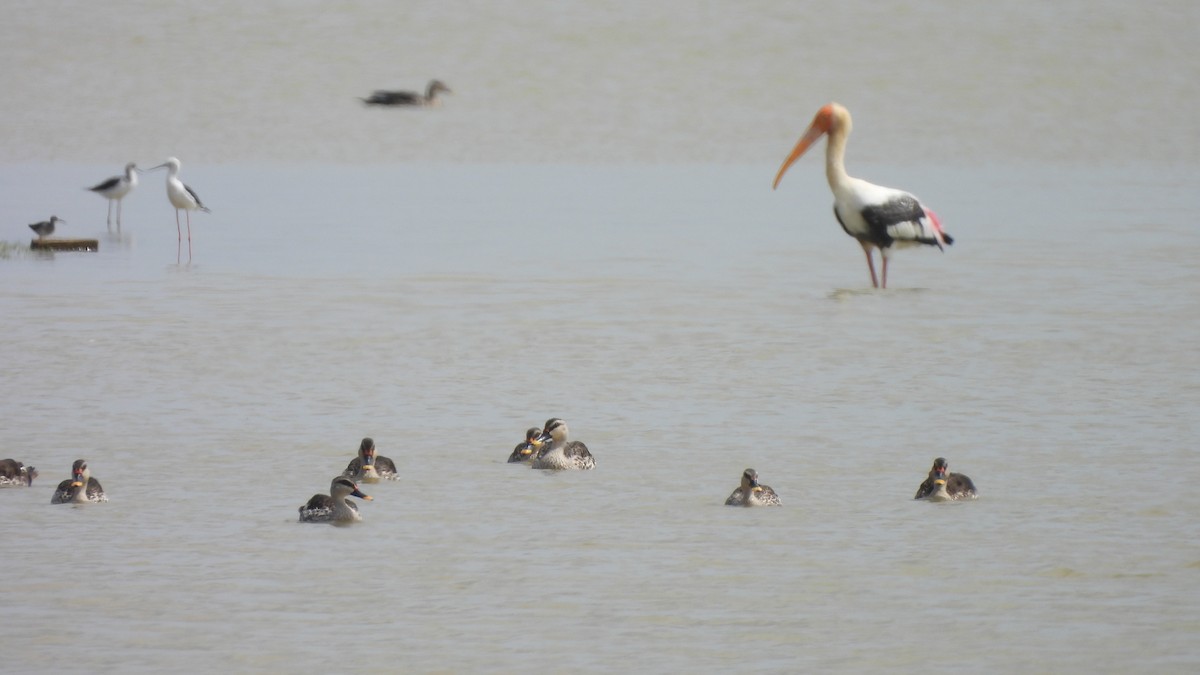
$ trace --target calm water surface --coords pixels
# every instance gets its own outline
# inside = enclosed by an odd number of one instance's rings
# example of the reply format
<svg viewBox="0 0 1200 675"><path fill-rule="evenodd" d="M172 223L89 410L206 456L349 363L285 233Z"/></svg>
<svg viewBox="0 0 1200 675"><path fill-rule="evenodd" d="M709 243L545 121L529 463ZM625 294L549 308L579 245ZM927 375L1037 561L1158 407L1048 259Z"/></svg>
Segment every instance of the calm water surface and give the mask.
<svg viewBox="0 0 1200 675"><path fill-rule="evenodd" d="M109 18L92 5L13 12L3 30L5 127L0 130L0 241L27 242L26 224L55 213L69 221L60 234L100 238L100 253L39 255L12 249L0 263L1 451L42 471L32 489L0 489L4 585L0 619L13 671L469 671L1192 672L1198 667L1200 549L1195 542L1200 342L1195 120L1195 45L1180 38L1191 4L1030 7L1020 14L944 2L880 15L851 3L825 8L820 22L789 2L722 9L414 4L405 10L352 2L336 12L225 5L127 6ZM819 157L804 158L775 193L769 179L817 106L836 97L856 112L849 171L923 196L958 240L948 251L899 252L887 292L870 292L860 250L835 226ZM183 177L214 211L193 216L193 253L178 249L159 173L127 198L122 232L106 230L101 200L83 190L132 159L148 166L171 154L184 160ZM364 522L348 529L296 524L296 507L328 485L367 434L402 468L401 481L365 487ZM559 415L598 458L596 471L553 475L503 463L525 428ZM457 90L440 111L361 110L353 99L378 86L417 87L437 75ZM909 499L936 455L975 479L981 499L932 506ZM107 505L50 507L50 492L82 456L111 495ZM783 496L784 509L742 510L720 506L748 465ZM926 90L911 110L938 118L927 128L894 103L919 78ZM1027 141L1028 124L1061 132ZM53 102L30 114L18 100ZM851 50L845 35L876 36ZM122 67L99 72L99 53ZM53 34L57 49L33 50Z"/></svg>

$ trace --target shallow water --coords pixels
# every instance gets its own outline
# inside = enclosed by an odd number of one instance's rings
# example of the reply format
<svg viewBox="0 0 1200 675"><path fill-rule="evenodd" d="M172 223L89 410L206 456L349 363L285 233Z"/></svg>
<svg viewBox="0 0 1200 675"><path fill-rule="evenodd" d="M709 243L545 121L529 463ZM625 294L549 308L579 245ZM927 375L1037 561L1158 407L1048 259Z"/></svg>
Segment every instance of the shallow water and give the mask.
<svg viewBox="0 0 1200 675"><path fill-rule="evenodd" d="M266 10L216 4L149 14L133 4L125 22L40 9L17 12L0 50L58 25L58 47L1 74L8 91L81 91L80 102L0 129L0 240L24 243L27 223L57 212L65 235L100 238L98 254L13 252L0 262L0 314L4 319L0 452L39 467L34 487L0 489L6 585L0 617L14 670L164 671L704 671L728 668L788 671L1191 672L1199 663L1195 598L1200 562L1194 539L1200 317L1197 152L1184 135L1167 144L1132 122L1105 161L1095 156L1091 130L1118 117L1070 84L1047 106L1086 109L1080 121L1034 153L970 126L1016 115L1020 102L950 95L984 66L997 72L991 86L1059 72L1068 58L1116 59L1130 44L1092 54L1112 31L1161 48L1136 52L1153 97L1198 61L1155 70L1182 47L1159 5L1127 17L1113 4L1074 24L1076 7L985 19L975 59L952 60L931 95L958 106L962 127L914 140L901 112L872 104L910 80L872 75L873 54L923 72L939 40L878 41L825 69L811 89L770 83L772 68L803 61L817 45L785 39L801 20L771 2L728 17L715 10L668 15L606 6L490 16L497 9L412 5L408 19L446 32L417 31L418 44L366 39L384 26L374 5L352 3L336 15L283 14L265 31ZM953 248L897 253L887 292L871 291L861 253L834 223L819 157L804 158L774 193L769 180L818 103L839 97L857 113L850 172L921 194L957 239ZM193 216L193 255L170 239L173 216L156 173L127 199L121 234L106 229L102 201L83 190L132 158L148 166L171 153L184 159L183 177L214 211ZM296 524L296 509L339 472L367 434L400 466L401 481L365 486L364 522L348 528ZM598 458L594 472L547 474L503 463L525 428L559 415ZM457 90L438 111L361 110L353 96L437 74ZM759 66L759 47L772 55L761 95L701 107L673 93ZM910 501L936 455L975 479L979 501L938 505ZM112 499L107 505L51 506L49 494L83 456ZM122 77L98 81L80 54L100 47L109 29L133 36ZM781 510L721 507L748 465L781 494ZM1003 62L982 37L1019 44L1033 25L1074 25L1063 39ZM207 85L192 91L168 75L167 39L181 39ZM646 81L671 87L635 112L599 94ZM183 97L193 111L171 122L134 97ZM871 84L856 102L825 86L840 72ZM953 12L933 4L928 11L962 29L988 10ZM850 30L855 7L835 5L827 31ZM131 124L106 137L88 132L88 116ZM538 97L504 101L505 72ZM255 96L213 95L224 76ZM619 67L658 56L639 81ZM1159 118L1166 129L1189 129L1174 107ZM198 119L206 124L178 143L165 141ZM247 118L253 143L228 122ZM893 160L921 147L922 160Z"/></svg>
<svg viewBox="0 0 1200 675"><path fill-rule="evenodd" d="M902 251L893 265L894 290L868 292L861 255L820 208L814 223L796 223L797 198L765 191L763 167L468 167L194 171L222 209L197 219L192 264L177 265L167 217L146 198L129 204L124 246L105 238L100 253L23 256L3 262L6 453L39 466L43 478L31 489L4 490L7 570L30 584L6 592L8 635L41 646L22 655L31 670L61 664L58 646L83 646L103 669L162 668L202 655L208 665L263 671L330 666L423 670L644 668L662 670L739 666L832 669L925 668L930 641L957 646L982 669L1183 669L1193 656L1194 614L1189 594L1200 560L1185 536L1198 504L1192 495L1198 329L1190 197L1134 228L1104 208L1053 228L1031 218L985 226L1000 191L949 205L959 243L946 252ZM370 486L362 524L348 529L296 525L294 510L344 466L365 434L402 467L403 481ZM502 463L526 426L561 415L599 459L595 472L551 476ZM977 480L980 500L940 507L908 500L935 455ZM86 456L113 500L97 507L49 507L49 492L76 456ZM285 211L237 194L252 177L268 194L293 182L302 194L345 180L346 196L333 207ZM782 494L785 509L748 512L720 506L747 465ZM385 179L412 187L414 219L399 224L355 192ZM1083 169L1063 179L1068 203L1093 203L1125 179ZM502 184L490 208L444 207L438 186ZM1035 202L1047 198L1029 170L1002 172ZM965 176L932 170L915 176L954 195ZM821 184L796 186L802 198L825 199ZM90 606L105 622L67 620Z"/></svg>

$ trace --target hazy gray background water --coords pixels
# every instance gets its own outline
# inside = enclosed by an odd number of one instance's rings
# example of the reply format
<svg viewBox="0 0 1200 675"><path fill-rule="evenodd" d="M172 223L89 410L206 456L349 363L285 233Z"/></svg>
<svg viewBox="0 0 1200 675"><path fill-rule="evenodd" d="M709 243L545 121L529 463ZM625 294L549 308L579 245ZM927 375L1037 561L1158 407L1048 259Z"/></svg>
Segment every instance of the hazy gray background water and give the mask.
<svg viewBox="0 0 1200 675"><path fill-rule="evenodd" d="M60 234L101 238L99 254L12 255L0 262L1 453L39 466L34 488L0 490L5 666L20 671L693 671L1192 672L1200 664L1195 440L1200 386L1197 76L1195 4L989 3L659 5L515 3L508 4L11 4L0 31L0 241L25 243L28 223L55 213L69 221ZM834 224L819 155L804 158L775 193L769 180L819 104L838 99L856 114L848 161L851 173L921 194L959 241L949 250L899 253L887 292L869 292L860 250ZM127 198L122 234L106 233L103 201L83 190L133 160L149 166L172 154L213 213L194 216L194 257L178 256L160 173ZM363 523L351 528L297 525L295 509L345 465L365 434L402 468L402 481L368 487ZM561 415L599 459L595 472L549 475L502 463L523 429ZM366 110L354 99L378 87L416 88L439 76L456 90L439 111ZM936 506L909 500L936 455L977 481L979 501ZM85 456L113 501L88 507L49 506L50 491ZM748 465L783 496L784 509L743 511L720 506Z"/></svg>

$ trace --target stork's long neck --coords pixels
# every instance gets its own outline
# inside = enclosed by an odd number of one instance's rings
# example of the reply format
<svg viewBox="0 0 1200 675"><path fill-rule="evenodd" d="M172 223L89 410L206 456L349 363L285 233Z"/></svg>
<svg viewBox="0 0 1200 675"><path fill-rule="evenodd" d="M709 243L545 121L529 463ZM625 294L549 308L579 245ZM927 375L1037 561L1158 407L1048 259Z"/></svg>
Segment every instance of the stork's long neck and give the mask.
<svg viewBox="0 0 1200 675"><path fill-rule="evenodd" d="M849 132L840 126L836 126L829 131L828 135L826 157L826 172L828 182L832 190L836 193L840 187L845 185L850 179L845 169L844 160L845 149Z"/></svg>

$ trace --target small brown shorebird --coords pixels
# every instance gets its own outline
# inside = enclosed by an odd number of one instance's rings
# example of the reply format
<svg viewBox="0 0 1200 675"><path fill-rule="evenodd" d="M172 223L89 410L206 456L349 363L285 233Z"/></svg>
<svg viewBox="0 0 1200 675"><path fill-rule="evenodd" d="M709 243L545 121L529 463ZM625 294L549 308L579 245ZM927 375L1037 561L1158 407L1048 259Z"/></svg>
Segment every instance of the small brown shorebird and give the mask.
<svg viewBox="0 0 1200 675"><path fill-rule="evenodd" d="M60 219L56 216L52 215L49 220L31 224L28 227L37 235L39 240L44 239L45 237L53 234L56 228L56 224L60 222L66 224L65 220Z"/></svg>

